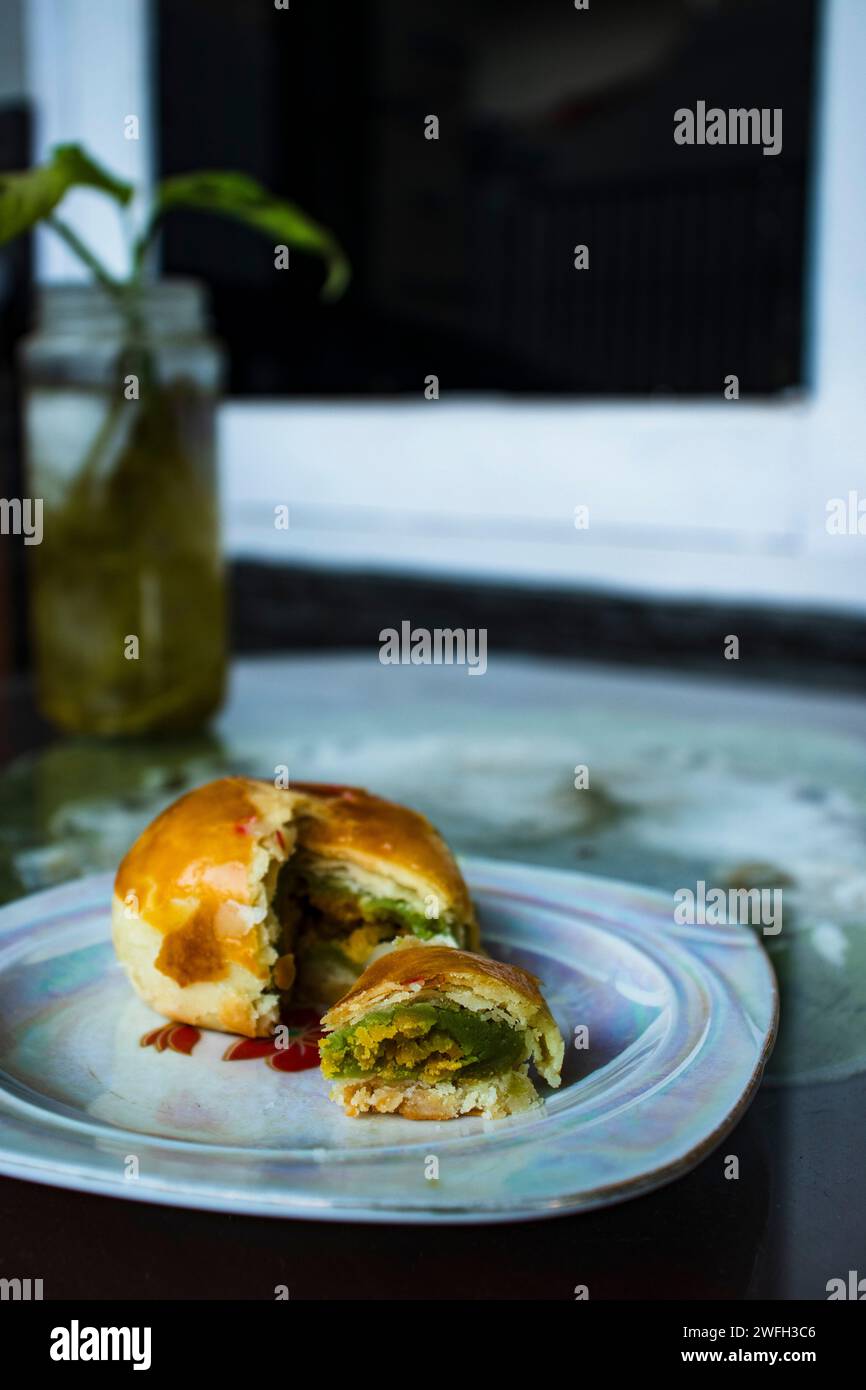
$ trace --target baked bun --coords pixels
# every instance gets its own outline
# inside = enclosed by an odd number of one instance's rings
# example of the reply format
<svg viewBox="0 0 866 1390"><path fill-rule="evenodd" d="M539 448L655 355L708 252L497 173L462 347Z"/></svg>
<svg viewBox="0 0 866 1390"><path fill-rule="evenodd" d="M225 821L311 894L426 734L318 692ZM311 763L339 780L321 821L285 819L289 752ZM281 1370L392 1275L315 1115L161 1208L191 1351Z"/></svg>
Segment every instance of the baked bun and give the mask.
<svg viewBox="0 0 866 1390"><path fill-rule="evenodd" d="M296 906L295 947L299 970L298 997L329 1004L342 996L373 957L409 942L479 949L479 930L468 890L450 850L433 826L420 813L354 788L297 783L295 793L306 796L296 852L285 876L287 892Z"/></svg>
<svg viewBox="0 0 866 1390"><path fill-rule="evenodd" d="M528 1072L529 1061L552 1087L558 1087L564 1052L563 1039L540 991L536 977L518 967L456 949L409 947L377 958L321 1022L327 1034L320 1044L323 1075L334 1082L330 1095L351 1117L367 1112L396 1113L415 1120L445 1120L469 1113L496 1118L531 1107L538 1099Z"/></svg>
<svg viewBox="0 0 866 1390"><path fill-rule="evenodd" d="M280 1004L290 996L327 1004L345 990L373 953L395 948L404 939L478 945L478 929L466 887L448 848L423 816L358 789L305 784L283 790L256 778L232 777L208 784L179 799L154 820L124 858L117 874L113 907L113 937L116 951L139 995L156 1010L172 1019L253 1037L270 1035L279 1020Z"/></svg>

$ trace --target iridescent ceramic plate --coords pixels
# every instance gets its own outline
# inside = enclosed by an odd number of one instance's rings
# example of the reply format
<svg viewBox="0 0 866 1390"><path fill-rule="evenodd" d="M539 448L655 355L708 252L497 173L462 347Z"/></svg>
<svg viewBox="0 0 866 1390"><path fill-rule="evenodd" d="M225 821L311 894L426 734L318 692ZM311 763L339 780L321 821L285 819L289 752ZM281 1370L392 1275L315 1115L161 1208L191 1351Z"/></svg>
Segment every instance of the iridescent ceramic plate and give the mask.
<svg viewBox="0 0 866 1390"><path fill-rule="evenodd" d="M419 1123L382 1115L349 1120L330 1101L317 1068L278 1072L263 1058L225 1062L226 1036L205 1033L191 1054L139 1043L161 1021L133 995L113 955L109 937L110 878L80 880L21 900L0 910L0 1172L33 1181L138 1200L240 1213L315 1219L402 1222L487 1222L534 1218L600 1207L663 1185L697 1164L735 1124L755 1092L775 1034L777 999L772 970L758 940L747 927L676 927L669 897L607 880L491 861L471 860L462 864L479 907L487 948L538 974L567 1042L563 1085L533 1111L504 1120ZM293 1055L301 1068L306 1055L300 1038Z"/></svg>

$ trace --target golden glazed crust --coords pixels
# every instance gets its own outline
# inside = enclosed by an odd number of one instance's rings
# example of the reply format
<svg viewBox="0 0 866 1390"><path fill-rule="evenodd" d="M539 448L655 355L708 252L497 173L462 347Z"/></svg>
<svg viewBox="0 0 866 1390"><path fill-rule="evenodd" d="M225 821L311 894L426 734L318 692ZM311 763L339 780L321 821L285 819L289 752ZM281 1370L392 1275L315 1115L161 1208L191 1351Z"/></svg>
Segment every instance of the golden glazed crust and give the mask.
<svg viewBox="0 0 866 1390"><path fill-rule="evenodd" d="M325 1014L321 1026L329 1032L356 1022L371 1010L439 995L461 1006L503 1012L514 1026L522 1028L531 1038L533 1059L541 1075L554 1087L559 1086L564 1047L562 1036L541 993L537 978L522 968L463 951L444 947L409 947L381 956L366 969L352 989ZM409 1083L401 1089L417 1088L418 1083Z"/></svg>
<svg viewBox="0 0 866 1390"><path fill-rule="evenodd" d="M266 982L235 963L227 964L218 978L181 985L155 965L165 942L171 939L154 930L115 895L112 914L112 930L116 953L137 993L155 1011L172 1020L250 1037L269 1037L279 1021L279 995L267 992Z"/></svg>
<svg viewBox="0 0 866 1390"><path fill-rule="evenodd" d="M226 931L237 906L253 908L260 886L256 878L255 853L264 840L281 833L287 858L291 839L285 832L301 799L295 793L252 778L232 777L209 783L174 802L147 827L120 864L114 892L127 909L165 937L158 968L182 986L221 978L232 962L266 979L269 970L261 962L259 944L253 931Z"/></svg>
<svg viewBox="0 0 866 1390"><path fill-rule="evenodd" d="M288 989L295 971L290 944L280 947L280 927L270 907L279 867L301 846L318 863L373 863L382 877L402 885L408 875L456 911L474 942L478 932L467 890L447 846L423 817L358 789L305 784L285 790L259 779L232 777L212 782L178 799L150 824L123 859L114 884L113 937L117 954L141 998L167 1017L253 1036L270 1034L278 1019L279 989Z"/></svg>
<svg viewBox="0 0 866 1390"><path fill-rule="evenodd" d="M537 977L518 967L475 954L446 947L406 947L405 949L379 957L369 966L350 989L324 1017L322 1025L329 1029L341 1027L359 1018L383 998L398 994L415 995L419 988L447 991L450 987L463 986L497 1002L513 1001L516 997L532 1008L547 1009Z"/></svg>
<svg viewBox="0 0 866 1390"><path fill-rule="evenodd" d="M300 844L317 855L356 866L385 877L402 879L423 899L428 892L440 898L440 911L452 911L460 922L471 924L477 933L472 905L463 877L445 841L427 819L419 813L358 788L296 782L294 791L307 795L306 814L311 818L301 827Z"/></svg>

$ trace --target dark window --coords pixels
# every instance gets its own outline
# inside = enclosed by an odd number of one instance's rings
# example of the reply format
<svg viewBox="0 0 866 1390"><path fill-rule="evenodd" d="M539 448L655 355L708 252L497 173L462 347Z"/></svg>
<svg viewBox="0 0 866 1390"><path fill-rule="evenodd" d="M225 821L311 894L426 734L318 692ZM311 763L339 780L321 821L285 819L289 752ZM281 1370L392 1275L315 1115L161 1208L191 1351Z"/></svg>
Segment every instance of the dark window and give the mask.
<svg viewBox="0 0 866 1390"><path fill-rule="evenodd" d="M218 328L230 348L235 393L385 393L412 390L432 371L448 389L584 393L720 392L725 375L737 373L742 394L774 392L801 385L807 183L817 6L812 0L609 0L581 13L565 0L294 0L288 12L242 0L161 0L158 5L159 143L164 174L200 167L241 167L332 225L350 253L355 276L346 300L331 309L318 303L319 268L295 255L289 273L274 271L272 249L246 230L189 215L175 218L164 236L164 265L169 273L201 273L213 287ZM673 140L674 111L701 102L717 108L783 108L783 149L772 157L754 145L678 146ZM574 245L589 246L590 270L573 269ZM440 120L440 140L424 139L424 119L434 113Z"/></svg>

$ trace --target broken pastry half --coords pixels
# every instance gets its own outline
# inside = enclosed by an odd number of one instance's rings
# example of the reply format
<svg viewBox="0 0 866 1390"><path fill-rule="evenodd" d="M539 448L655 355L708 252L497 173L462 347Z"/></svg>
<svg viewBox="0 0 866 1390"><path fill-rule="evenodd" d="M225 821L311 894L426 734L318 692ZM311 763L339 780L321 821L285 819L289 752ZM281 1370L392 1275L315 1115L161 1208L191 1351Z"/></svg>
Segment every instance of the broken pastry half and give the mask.
<svg viewBox="0 0 866 1390"><path fill-rule="evenodd" d="M208 784L178 799L149 825L122 861L116 879L111 921L116 952L138 994L159 1013L176 1020L253 1037L269 1035L278 1023L281 1005L290 999L327 1004L342 995L374 956L410 941L448 947L478 944L478 928L466 886L448 847L423 815L355 788L300 783L285 789L252 778L232 777Z"/></svg>
<svg viewBox="0 0 866 1390"><path fill-rule="evenodd" d="M320 1043L322 1072L334 1083L329 1096L351 1117L367 1112L394 1113L416 1120L445 1120L472 1113L494 1119L529 1108L538 1098L528 1071L530 1062L550 1086L559 1087L564 1041L533 976L520 968L464 951L435 948L406 948L375 960L346 995L321 1020L327 1035Z"/></svg>

